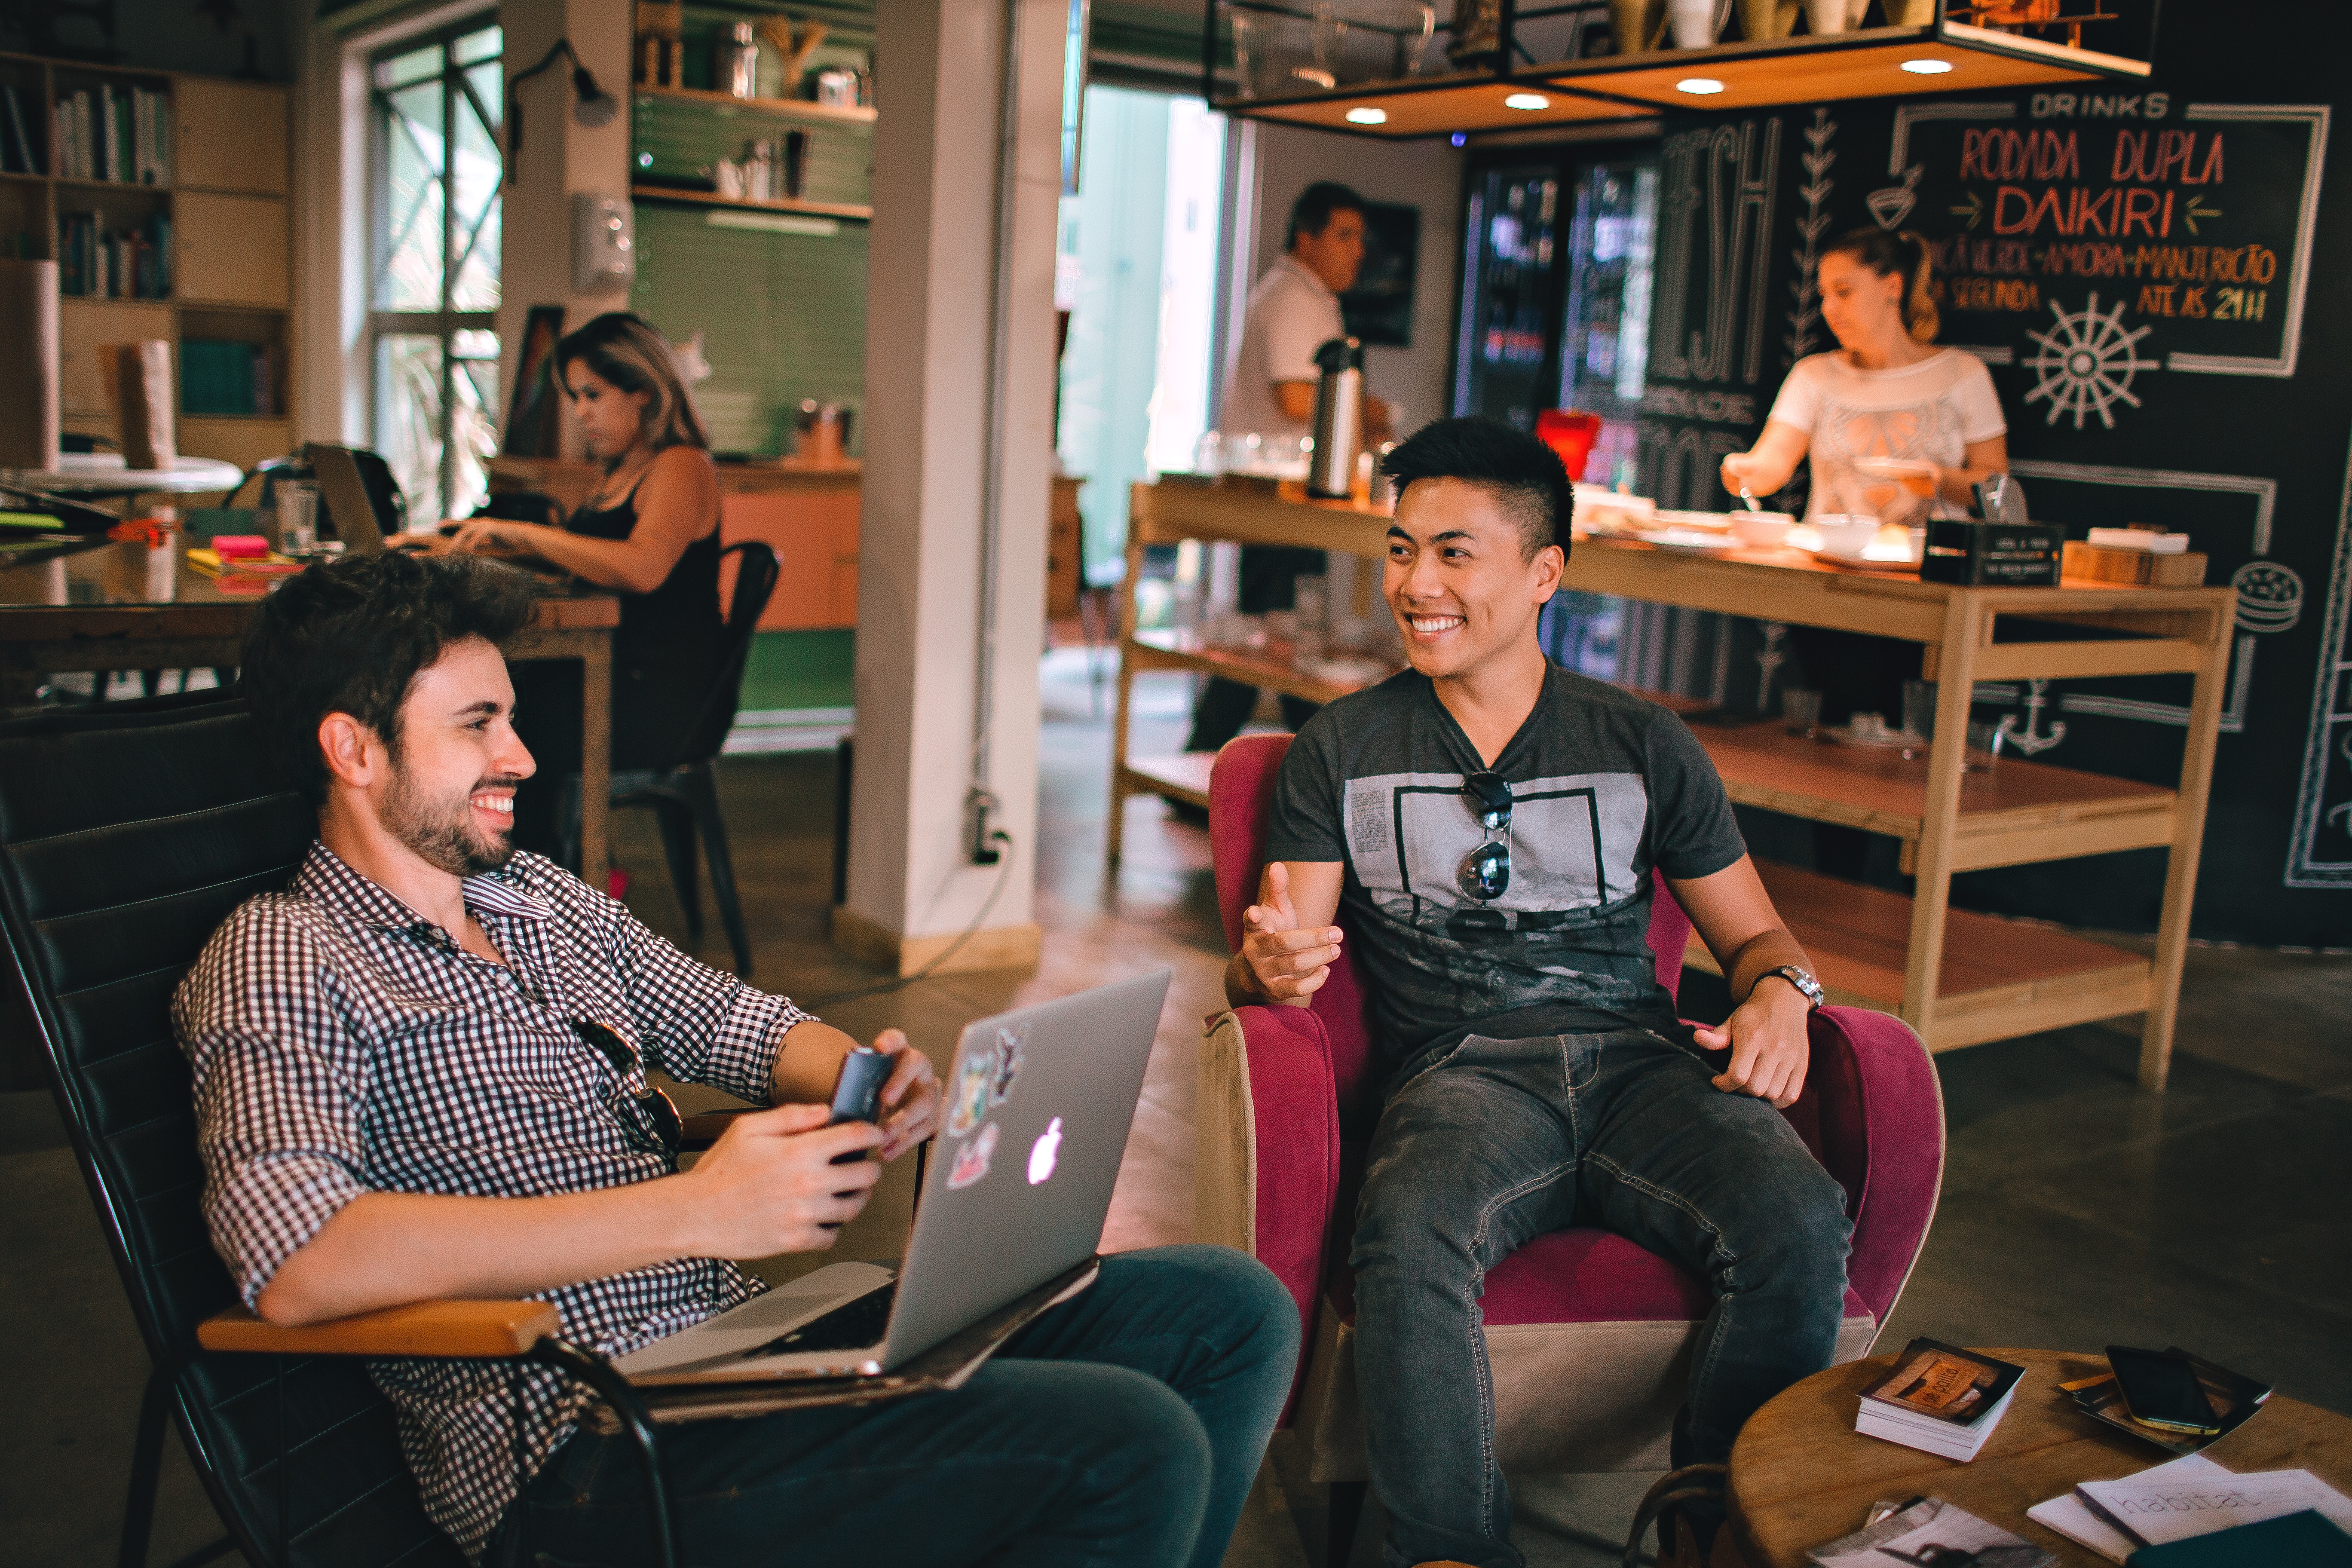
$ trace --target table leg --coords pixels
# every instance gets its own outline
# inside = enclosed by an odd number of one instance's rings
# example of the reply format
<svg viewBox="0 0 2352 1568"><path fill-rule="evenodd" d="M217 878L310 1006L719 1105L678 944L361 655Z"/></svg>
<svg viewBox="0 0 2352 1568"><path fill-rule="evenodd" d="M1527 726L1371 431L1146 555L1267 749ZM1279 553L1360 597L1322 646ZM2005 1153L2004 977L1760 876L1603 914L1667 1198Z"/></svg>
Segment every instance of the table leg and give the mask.
<svg viewBox="0 0 2352 1568"><path fill-rule="evenodd" d="M589 637L583 651L583 679L580 874L589 886L601 892L607 887L609 861L608 829L611 773L612 645L609 631Z"/></svg>
<svg viewBox="0 0 2352 1568"><path fill-rule="evenodd" d="M2234 622L2233 617L2217 615L2205 657L2193 677L2190 710L2157 942L2151 968L2148 1005L2144 1019L2138 1080L2141 1088L2160 1093L2166 1087L2198 871L2208 797Z"/></svg>
<svg viewBox="0 0 2352 1568"><path fill-rule="evenodd" d="M1937 993L1972 690L1976 647L1984 634L1985 619L1978 596L1962 590L1951 594L1935 668L1937 684L1935 731L1928 763L1928 783L1916 851L1915 882L1901 1015L1933 1049L1935 1001Z"/></svg>
<svg viewBox="0 0 2352 1568"><path fill-rule="evenodd" d="M1113 731L1113 752L1109 795L1106 870L1116 871L1122 855L1125 806L1128 795L1125 769L1129 750L1129 733L1134 671L1127 652L1135 629L1135 586L1140 578L1145 552L1140 521L1131 516L1125 576L1118 587L1118 658Z"/></svg>

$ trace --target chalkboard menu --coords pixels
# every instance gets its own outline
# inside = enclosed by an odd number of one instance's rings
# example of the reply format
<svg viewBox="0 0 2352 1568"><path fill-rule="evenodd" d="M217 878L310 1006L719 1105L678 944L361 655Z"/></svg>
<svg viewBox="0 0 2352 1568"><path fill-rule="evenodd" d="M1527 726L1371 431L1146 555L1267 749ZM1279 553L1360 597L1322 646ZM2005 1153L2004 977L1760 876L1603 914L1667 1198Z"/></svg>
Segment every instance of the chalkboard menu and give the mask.
<svg viewBox="0 0 2352 1568"><path fill-rule="evenodd" d="M1812 270L1825 244L1864 225L1921 234L1937 259L1942 342L1978 355L1990 368L2008 421L2011 464L2036 516L2081 536L2090 526L2147 521L2186 531L2241 596L2198 910L2199 931L2261 942L2352 943L2352 561L2345 526L2352 321L2315 280L2341 275L2352 254L2343 203L2326 199L2330 111L2325 62L2258 39L2213 0L2167 8L2167 51L2150 82L2063 92L1968 94L1670 120L1661 142L1656 304L1640 437L1641 485L1664 506L1720 507L1719 458L1753 443L1787 369L1804 355L1837 348L1819 313ZM1980 686L1979 719L2004 718L2027 753L2080 768L2173 783L2188 712L2185 677ZM2123 926L2152 926L2163 858L2149 853L1969 876L1957 887L1979 905ZM1802 510L1803 470L1777 504ZM1904 656L1887 647L1868 661L1891 669Z"/></svg>

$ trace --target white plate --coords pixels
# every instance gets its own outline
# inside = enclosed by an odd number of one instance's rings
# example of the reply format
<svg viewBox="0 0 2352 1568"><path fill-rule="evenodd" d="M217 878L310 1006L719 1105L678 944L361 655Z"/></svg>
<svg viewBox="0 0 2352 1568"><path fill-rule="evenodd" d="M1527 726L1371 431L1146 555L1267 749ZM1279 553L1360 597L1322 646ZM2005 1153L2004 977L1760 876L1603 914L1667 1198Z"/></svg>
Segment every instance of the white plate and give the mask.
<svg viewBox="0 0 2352 1568"><path fill-rule="evenodd" d="M1856 570L1898 574L1916 574L1920 563L1915 559L1879 559L1867 556L1818 549L1809 552L1816 560Z"/></svg>
<svg viewBox="0 0 2352 1568"><path fill-rule="evenodd" d="M1738 542L1714 531L1682 527L1645 530L1635 535L1640 541L1655 548L1679 553L1700 554L1717 554L1739 548Z"/></svg>

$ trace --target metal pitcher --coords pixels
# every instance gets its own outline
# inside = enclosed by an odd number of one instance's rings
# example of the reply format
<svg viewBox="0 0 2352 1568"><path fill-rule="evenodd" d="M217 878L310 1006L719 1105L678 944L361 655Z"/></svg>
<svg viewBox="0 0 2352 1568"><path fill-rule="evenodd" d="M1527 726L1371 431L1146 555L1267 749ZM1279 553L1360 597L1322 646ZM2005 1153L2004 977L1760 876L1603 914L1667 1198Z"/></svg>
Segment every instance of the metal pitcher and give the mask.
<svg viewBox="0 0 2352 1568"><path fill-rule="evenodd" d="M1328 341L1318 349L1314 359L1320 369L1307 486L1309 495L1341 500L1352 494L1360 440L1363 392L1363 347L1358 339L1346 337Z"/></svg>

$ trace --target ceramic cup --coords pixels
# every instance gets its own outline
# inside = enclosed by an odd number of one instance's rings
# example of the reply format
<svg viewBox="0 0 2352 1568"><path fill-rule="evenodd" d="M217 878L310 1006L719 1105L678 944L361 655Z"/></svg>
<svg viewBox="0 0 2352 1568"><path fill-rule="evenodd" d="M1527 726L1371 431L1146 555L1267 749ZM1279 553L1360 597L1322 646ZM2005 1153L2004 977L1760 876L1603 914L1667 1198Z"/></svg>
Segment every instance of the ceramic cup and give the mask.
<svg viewBox="0 0 2352 1568"><path fill-rule="evenodd" d="M1795 523L1794 515L1777 512L1736 510L1729 513L1731 531L1741 543L1756 548L1770 548L1780 546Z"/></svg>
<svg viewBox="0 0 2352 1568"><path fill-rule="evenodd" d="M1822 549L1835 554L1857 555L1874 540L1881 526L1881 520L1875 516L1864 514L1825 514L1812 520L1812 526L1820 535Z"/></svg>

